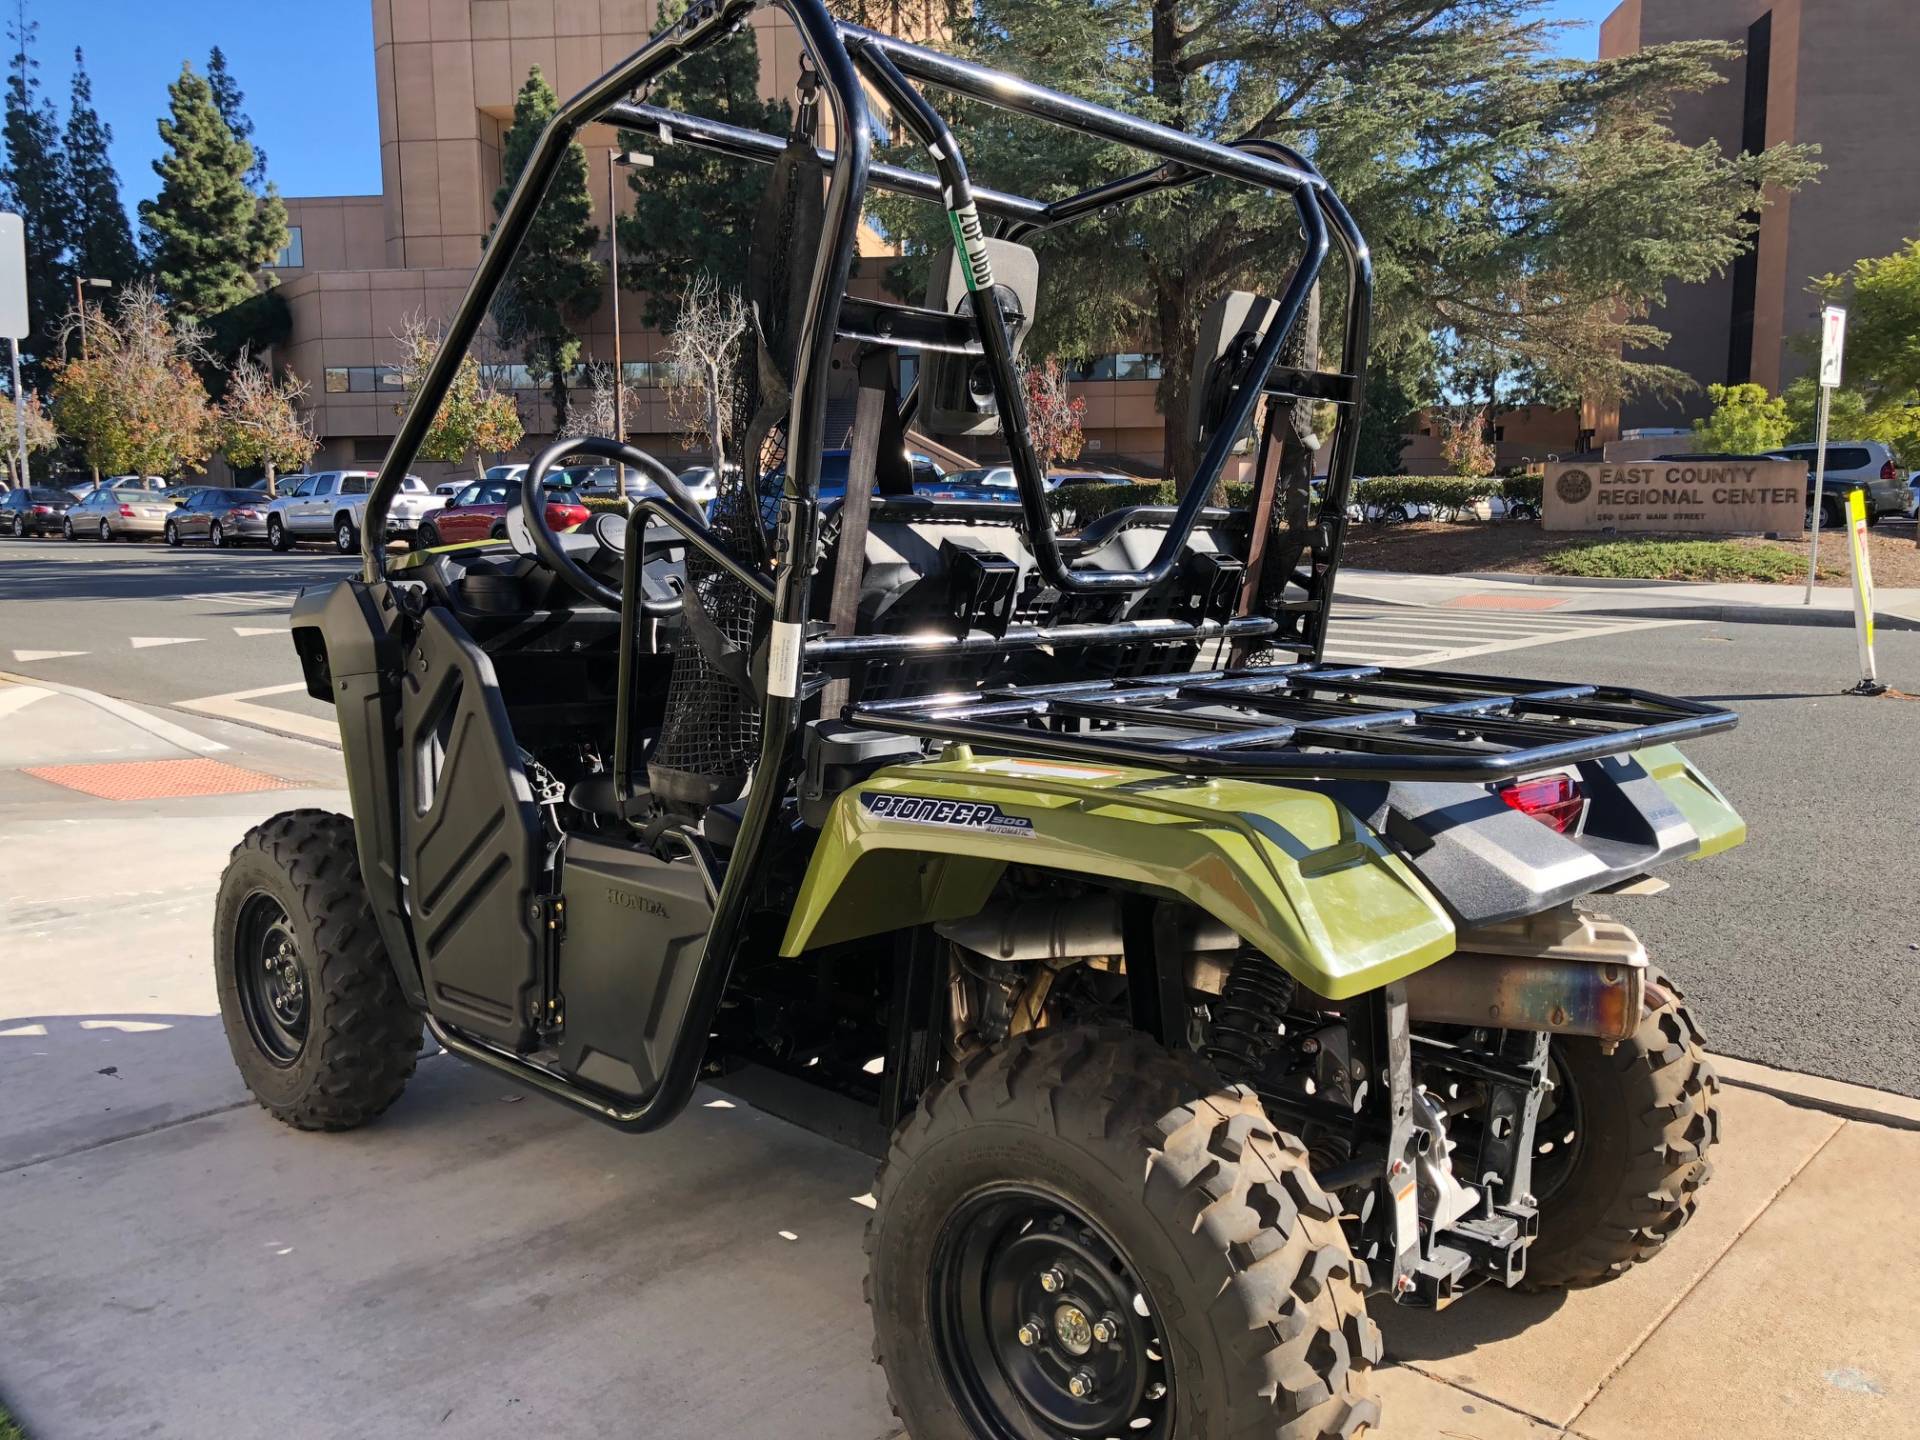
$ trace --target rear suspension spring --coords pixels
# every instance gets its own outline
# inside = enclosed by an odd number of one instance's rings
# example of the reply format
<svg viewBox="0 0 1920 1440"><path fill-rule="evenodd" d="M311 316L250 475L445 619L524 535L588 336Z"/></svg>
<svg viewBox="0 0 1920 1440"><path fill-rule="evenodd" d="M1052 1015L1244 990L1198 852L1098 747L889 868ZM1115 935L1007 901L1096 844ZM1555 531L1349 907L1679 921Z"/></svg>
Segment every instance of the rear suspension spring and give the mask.
<svg viewBox="0 0 1920 1440"><path fill-rule="evenodd" d="M1248 952L1236 957L1218 999L1211 1007L1211 1023L1203 1052L1223 1078L1256 1086L1272 1055L1282 1047L1281 1024L1294 995L1294 980L1265 955Z"/></svg>

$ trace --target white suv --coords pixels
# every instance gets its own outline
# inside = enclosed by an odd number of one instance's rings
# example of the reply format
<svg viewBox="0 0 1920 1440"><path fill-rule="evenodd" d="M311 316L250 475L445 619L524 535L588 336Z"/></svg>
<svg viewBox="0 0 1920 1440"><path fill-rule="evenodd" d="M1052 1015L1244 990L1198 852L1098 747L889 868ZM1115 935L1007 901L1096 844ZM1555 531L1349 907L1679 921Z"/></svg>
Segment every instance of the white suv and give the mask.
<svg viewBox="0 0 1920 1440"><path fill-rule="evenodd" d="M297 539L330 536L342 554L356 553L366 503L376 478L376 471L328 471L284 477L278 484L279 495L266 506L267 539L272 549L285 552ZM397 537L413 533L426 513L444 506L447 498L433 494L419 476L407 475L388 513L387 531Z"/></svg>
<svg viewBox="0 0 1920 1440"><path fill-rule="evenodd" d="M1904 473L1896 464L1889 446L1877 441L1828 441L1826 453L1823 524L1831 526L1845 523L1845 495L1855 487L1865 489L1868 524L1876 524L1881 517L1905 515L1913 501ZM1811 480L1818 448L1811 443L1783 447L1776 453L1805 463Z"/></svg>

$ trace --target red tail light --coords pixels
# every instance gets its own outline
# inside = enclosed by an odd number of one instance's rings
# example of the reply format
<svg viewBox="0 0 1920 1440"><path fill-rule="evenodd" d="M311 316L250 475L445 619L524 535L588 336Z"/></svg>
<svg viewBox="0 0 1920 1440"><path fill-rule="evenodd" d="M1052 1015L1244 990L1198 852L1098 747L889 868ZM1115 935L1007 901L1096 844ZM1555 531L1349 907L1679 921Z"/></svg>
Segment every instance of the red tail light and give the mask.
<svg viewBox="0 0 1920 1440"><path fill-rule="evenodd" d="M38 515L45 515L53 513L51 507L47 505L34 504L31 508L32 513Z"/></svg>
<svg viewBox="0 0 1920 1440"><path fill-rule="evenodd" d="M125 518L133 518L135 513L131 506L123 504L118 507L118 513Z"/></svg>
<svg viewBox="0 0 1920 1440"><path fill-rule="evenodd" d="M1578 780L1562 774L1512 781L1497 791L1507 805L1543 823L1558 833L1570 833L1578 824L1585 803Z"/></svg>
<svg viewBox="0 0 1920 1440"><path fill-rule="evenodd" d="M1898 472L1891 458L1881 466L1880 475L1881 480L1893 480L1898 478Z"/></svg>
<svg viewBox="0 0 1920 1440"><path fill-rule="evenodd" d="M231 517L245 518L249 519L254 518L258 518L259 512L251 508L240 508L229 512Z"/></svg>

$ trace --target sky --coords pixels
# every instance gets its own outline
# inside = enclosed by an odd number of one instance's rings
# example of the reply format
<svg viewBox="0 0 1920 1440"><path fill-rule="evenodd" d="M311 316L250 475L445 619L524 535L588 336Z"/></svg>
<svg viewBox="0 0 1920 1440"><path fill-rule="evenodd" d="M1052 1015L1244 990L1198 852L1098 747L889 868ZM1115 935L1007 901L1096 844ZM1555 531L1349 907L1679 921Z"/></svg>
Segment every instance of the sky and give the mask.
<svg viewBox="0 0 1920 1440"><path fill-rule="evenodd" d="M381 188L369 0L0 0L0 12L11 24L20 6L39 27L34 49L42 85L64 125L76 45L84 49L97 109L113 131L113 155L129 210L159 189L152 163L162 150L155 124L167 108L166 89L186 59L203 72L209 48L221 45L256 127L255 141L267 151L269 177L287 195L373 194ZM1578 23L1558 40L1562 54L1584 58L1597 54L1599 24L1617 0L1545 0L1543 8L1551 17Z"/></svg>

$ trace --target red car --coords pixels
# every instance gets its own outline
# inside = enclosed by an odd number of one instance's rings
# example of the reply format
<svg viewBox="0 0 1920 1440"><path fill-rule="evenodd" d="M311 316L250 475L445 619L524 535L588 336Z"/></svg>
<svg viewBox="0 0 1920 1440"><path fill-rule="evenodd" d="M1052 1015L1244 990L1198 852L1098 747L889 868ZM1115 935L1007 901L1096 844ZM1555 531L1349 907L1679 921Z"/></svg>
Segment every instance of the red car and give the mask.
<svg viewBox="0 0 1920 1440"><path fill-rule="evenodd" d="M506 538L506 511L520 491L520 480L483 480L474 481L455 495L443 509L431 512L423 519L418 534L418 544L424 548L469 541ZM546 518L551 529L557 533L585 523L589 519L589 509L570 498L569 492L553 487L546 488Z"/></svg>

